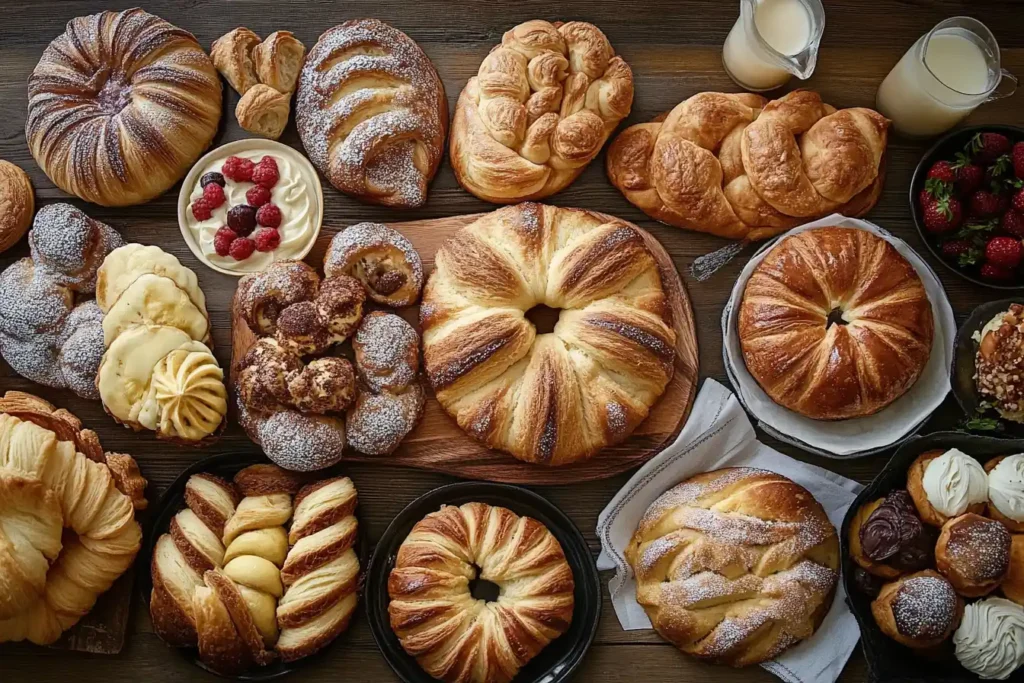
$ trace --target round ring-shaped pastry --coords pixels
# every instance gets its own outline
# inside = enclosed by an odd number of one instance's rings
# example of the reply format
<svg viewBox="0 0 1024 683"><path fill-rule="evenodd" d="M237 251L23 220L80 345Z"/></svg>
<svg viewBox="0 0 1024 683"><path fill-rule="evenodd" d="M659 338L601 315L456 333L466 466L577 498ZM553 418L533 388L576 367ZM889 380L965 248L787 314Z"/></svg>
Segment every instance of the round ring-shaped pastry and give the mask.
<svg viewBox="0 0 1024 683"><path fill-rule="evenodd" d="M675 339L658 266L638 228L616 219L606 219L587 211L526 203L489 213L458 232L438 250L420 310L425 370L440 403L464 430L490 447L503 450L522 460L557 465L586 459L607 445L623 441L646 416L672 377ZM538 334L526 312L538 305L562 309L552 333Z"/></svg>
<svg viewBox="0 0 1024 683"><path fill-rule="evenodd" d="M934 329L931 304L920 278L910 263L887 241L867 231L852 228L826 227L809 230L781 239L755 268L743 292L738 319L738 334L747 369L771 400L801 415L817 420L838 420L870 415L883 409L909 390L926 366L931 351Z"/></svg>
<svg viewBox="0 0 1024 683"><path fill-rule="evenodd" d="M109 11L70 20L65 32L51 42L30 77L26 138L36 161L58 187L85 200L107 206L122 206L143 203L166 191L181 178L214 137L222 114L222 85L212 62L191 34L138 8L120 12Z"/></svg>

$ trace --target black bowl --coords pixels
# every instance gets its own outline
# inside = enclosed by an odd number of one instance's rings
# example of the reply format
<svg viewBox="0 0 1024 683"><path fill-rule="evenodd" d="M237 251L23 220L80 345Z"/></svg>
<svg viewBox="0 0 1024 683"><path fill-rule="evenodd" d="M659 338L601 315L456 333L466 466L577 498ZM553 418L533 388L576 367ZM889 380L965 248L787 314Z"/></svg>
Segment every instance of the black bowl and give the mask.
<svg viewBox="0 0 1024 683"><path fill-rule="evenodd" d="M1020 297L989 302L976 307L958 330L955 340L954 355L950 378L953 394L968 418L979 416L978 409L981 400L977 392L974 379L976 354L979 343L973 339L973 335L980 330L995 316L1007 310L1012 303L1024 303L1024 297ZM991 433L995 437L1024 438L1024 424L1009 420L999 419L1004 431ZM995 410L985 411L984 417L999 417Z"/></svg>
<svg viewBox="0 0 1024 683"><path fill-rule="evenodd" d="M428 514L446 505L459 505L470 502L479 502L506 507L516 513L534 518L546 526L558 540L572 569L575 583L573 620L568 631L550 643L517 674L512 683L559 683L567 680L580 664L596 634L601 606L601 592L596 565L584 537L563 512L540 495L516 486L478 482L462 482L441 487L425 494L408 505L389 526L376 546L367 571L368 580L365 591L367 613L373 637L385 658L400 679L406 683L436 683L402 647L391 628L389 619L387 581L394 564L398 550L415 524Z"/></svg>
<svg viewBox="0 0 1024 683"><path fill-rule="evenodd" d="M271 462L261 455L232 453L213 456L197 462L184 471L163 494L154 508L150 511L144 530L144 544L137 561L137 584L148 613L152 587L150 564L157 539L163 534L168 532L170 523L175 514L185 507L184 498L185 485L192 475L198 473L209 473L230 481L239 470L254 464ZM206 666L200 659L197 648L172 648L188 661L207 672L223 678L245 681L266 681L282 677L321 657L336 643L342 640L351 629L351 624L349 629L328 646L307 657L288 663L277 660L264 667L254 666L237 676L226 676ZM366 539L364 528L361 524L356 548L361 567L367 567L369 544ZM336 467L317 473L323 478L337 476ZM360 583L365 576L365 568Z"/></svg>
<svg viewBox="0 0 1024 683"><path fill-rule="evenodd" d="M1004 134L1013 142L1024 141L1024 128L1014 126L994 124L957 129L941 138L927 151L917 165L910 184L909 201L914 222L923 241L936 259L952 272L969 281L988 288L1011 291L1024 291L1024 279L1019 279L1017 284L999 284L984 280L972 273L961 268L945 259L935 241L934 235L925 228L922 213L917 201L918 196L924 185L928 171L934 162L943 159L952 160L956 152L960 152L975 134L982 132L995 132Z"/></svg>
<svg viewBox="0 0 1024 683"><path fill-rule="evenodd" d="M862 648L868 664L869 678L873 683L960 683L976 682L978 678L960 665L948 640L938 652L919 653L896 642L881 632L870 610L871 599L859 591L853 580L853 572L856 566L850 557L848 539L850 524L857 510L864 504L882 497L891 491L906 487L906 473L915 458L928 450L956 448L976 458L983 464L992 457L1024 452L1024 440L999 439L957 432L939 432L923 436L915 436L900 447L886 466L856 498L845 517L840 538L842 553L842 572L848 603L860 626ZM1024 679L1024 672L1018 671L1010 679L1017 681Z"/></svg>

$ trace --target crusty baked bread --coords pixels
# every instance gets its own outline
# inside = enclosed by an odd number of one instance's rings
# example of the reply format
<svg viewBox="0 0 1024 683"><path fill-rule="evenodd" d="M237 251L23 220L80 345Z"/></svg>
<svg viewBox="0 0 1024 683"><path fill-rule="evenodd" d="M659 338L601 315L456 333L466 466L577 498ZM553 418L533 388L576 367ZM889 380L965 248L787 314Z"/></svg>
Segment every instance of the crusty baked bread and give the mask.
<svg viewBox="0 0 1024 683"><path fill-rule="evenodd" d="M210 144L220 122L223 89L212 62L191 34L136 7L122 12L107 11L70 20L65 32L50 43L29 79L26 140L37 163L58 187L87 201L110 207L143 203L166 191L179 180Z"/></svg>
<svg viewBox="0 0 1024 683"><path fill-rule="evenodd" d="M837 420L870 415L883 409L905 393L922 374L931 352L934 330L931 304L916 270L887 241L865 230L824 226L784 238L770 250L748 279L740 305L737 331L747 369L769 397L782 406L812 419Z"/></svg>
<svg viewBox="0 0 1024 683"><path fill-rule="evenodd" d="M657 264L638 228L617 219L607 219L586 211L525 203L486 214L445 241L435 256L436 266L426 285L420 310L425 371L440 403L463 429L492 448L503 450L524 461L558 465L586 459L607 445L622 442L643 419L664 390L674 371L675 337ZM563 309L552 334L538 334L525 313L537 304Z"/></svg>
<svg viewBox="0 0 1024 683"><path fill-rule="evenodd" d="M771 101L751 93L697 93L654 121L628 127L610 145L606 162L608 177L628 200L653 218L675 226L735 239L760 240L833 212L858 217L874 207L883 187L884 159L889 121L873 110L862 108L838 110L824 103L816 92L797 90Z"/></svg>
<svg viewBox="0 0 1024 683"><path fill-rule="evenodd" d="M638 603L643 606L659 634L687 654L738 667L764 662L813 634L831 608L839 570L839 539L823 508L807 490L779 474L751 468L727 468L694 476L664 493L647 509L625 553L636 576Z"/></svg>
<svg viewBox="0 0 1024 683"><path fill-rule="evenodd" d="M35 201L33 189L27 174L17 165L0 159L0 252L6 251L17 243L30 227L35 210Z"/></svg>
<svg viewBox="0 0 1024 683"><path fill-rule="evenodd" d="M460 95L452 125L450 158L457 180L468 191L482 199L502 204L547 197L569 186L594 158L620 121L629 114L633 99L633 76L628 64L615 53L606 36L594 25L584 22L553 23L532 19L509 30L482 63L477 75L470 79Z"/></svg>
<svg viewBox="0 0 1024 683"><path fill-rule="evenodd" d="M559 542L542 523L504 508L476 502L444 507L418 522L400 547L388 581L390 623L401 645L429 675L448 683L507 683L537 654L572 625L575 579ZM499 597L489 603L472 596L469 583L478 577L500 587Z"/></svg>
<svg viewBox="0 0 1024 683"><path fill-rule="evenodd" d="M967 513L947 521L943 526L935 548L936 568L952 585L958 593L966 597L980 597L992 592L999 586L1009 571L1011 555L1011 534L1000 522L972 513Z"/></svg>
<svg viewBox="0 0 1024 683"><path fill-rule="evenodd" d="M929 569L902 577L884 586L878 596L871 604L871 611L879 627L887 636L908 647L918 649L932 648L946 640L958 626L964 611L964 603L946 579L936 572Z"/></svg>
<svg viewBox="0 0 1024 683"><path fill-rule="evenodd" d="M442 83L428 57L408 35L376 19L351 20L326 31L310 51L300 76L296 99L296 124L309 160L340 190L367 202L405 208L421 206L426 200L428 186L441 161L448 120L447 104Z"/></svg>

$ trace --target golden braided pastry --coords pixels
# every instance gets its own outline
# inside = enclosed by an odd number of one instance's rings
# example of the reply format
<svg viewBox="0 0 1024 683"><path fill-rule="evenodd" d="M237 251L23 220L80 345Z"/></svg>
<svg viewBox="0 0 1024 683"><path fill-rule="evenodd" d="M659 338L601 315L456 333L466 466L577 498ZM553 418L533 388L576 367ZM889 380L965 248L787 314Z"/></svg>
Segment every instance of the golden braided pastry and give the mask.
<svg viewBox="0 0 1024 683"><path fill-rule="evenodd" d="M123 12L104 12L70 20L65 32L50 43L29 79L26 136L31 151L38 164L58 187L87 201L111 207L143 203L164 192L180 179L212 141L221 116L222 87L212 62L191 34L137 7Z"/></svg>
<svg viewBox="0 0 1024 683"><path fill-rule="evenodd" d="M675 226L735 239L760 240L836 211L849 216L861 216L873 207L882 191L888 120L873 110L862 108L838 110L822 102L818 94L810 91L794 91L772 102L751 93L730 94L707 92L694 95L654 122L635 125L624 130L609 147L606 164L610 181L635 205L653 218Z"/></svg>
<svg viewBox="0 0 1024 683"><path fill-rule="evenodd" d="M884 239L860 229L827 227L808 230L786 238L772 248L753 272L744 289L738 317L738 334L747 368L772 401L812 419L838 420L874 414L902 396L920 376L930 356L934 332L932 308L923 285L913 266Z"/></svg>
<svg viewBox="0 0 1024 683"><path fill-rule="evenodd" d="M751 468L728 468L694 476L659 497L644 515L625 553L636 576L638 602L643 606L659 634L687 654L738 667L764 662L812 635L831 608L839 571L839 539L823 508L808 491L779 474Z"/></svg>
<svg viewBox="0 0 1024 683"><path fill-rule="evenodd" d="M574 606L574 577L559 542L544 525L532 518L519 516L505 508L479 503L468 503L461 506L445 506L417 523L401 546L388 581L390 623L401 644L428 674L447 683L506 683L541 650L570 627ZM470 582L479 577L500 587L499 598L490 602L472 597Z"/></svg>
<svg viewBox="0 0 1024 683"><path fill-rule="evenodd" d="M505 32L501 45L492 50L461 93L452 125L450 157L457 180L466 190L487 201L506 203L543 198L562 190L575 180L600 150L616 126L630 113L634 93L632 72L624 60L616 55L607 38L596 26L584 22L554 23L534 19Z"/></svg>
<svg viewBox="0 0 1024 683"><path fill-rule="evenodd" d="M82 430L77 418L33 396L10 391L0 402L0 642L27 640L37 644L51 644L90 611L99 597L131 566L141 542L141 529L134 517L134 509L146 507L144 499L133 500L146 486L129 456L120 456L120 465L110 468L93 432Z"/></svg>
<svg viewBox="0 0 1024 683"><path fill-rule="evenodd" d="M436 267L425 288L421 310L424 367L440 403L464 430L490 447L506 451L524 461L558 465L586 459L605 446L623 441L643 419L664 390L673 373L675 336L657 264L638 228L617 219L606 219L586 211L526 203L486 214L445 242L436 254ZM553 333L539 335L525 313L537 304L562 309Z"/></svg>

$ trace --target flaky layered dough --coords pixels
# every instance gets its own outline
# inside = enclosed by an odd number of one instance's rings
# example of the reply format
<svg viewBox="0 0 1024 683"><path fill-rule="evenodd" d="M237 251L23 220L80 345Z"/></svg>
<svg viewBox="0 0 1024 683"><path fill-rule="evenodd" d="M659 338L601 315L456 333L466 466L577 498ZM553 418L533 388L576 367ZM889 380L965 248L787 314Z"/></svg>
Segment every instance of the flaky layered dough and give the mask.
<svg viewBox="0 0 1024 683"><path fill-rule="evenodd" d="M464 430L490 447L506 451L524 461L558 465L585 459L607 445L623 441L643 419L664 390L673 373L675 336L657 264L638 229L617 219L606 220L588 211L525 203L486 214L444 243L435 256L436 266L425 288L421 313L425 370L440 403ZM563 309L552 333L538 335L525 313L537 304Z"/></svg>
<svg viewBox="0 0 1024 683"><path fill-rule="evenodd" d="M738 334L747 368L766 394L782 406L813 419L834 420L865 416L877 412L904 394L920 376L929 359L934 333L932 309L926 291L914 268L885 240L867 231L849 228L828 227L809 230L784 239L769 252L753 272L745 288L738 317Z"/></svg>
<svg viewBox="0 0 1024 683"><path fill-rule="evenodd" d="M823 508L808 491L779 474L751 468L728 468L694 476L660 496L644 515L625 553L637 577L637 601L643 606L659 634L687 654L737 667L755 664L773 658L791 646L811 636L829 611L838 577L839 539Z"/></svg>
<svg viewBox="0 0 1024 683"><path fill-rule="evenodd" d="M461 506L445 506L417 523L401 546L388 581L390 623L401 644L428 674L447 683L508 683L529 660L570 627L574 606L574 577L559 542L545 526L532 518L519 516L507 509L480 503L468 503ZM477 577L497 584L502 591L494 602L473 598L469 582Z"/></svg>
<svg viewBox="0 0 1024 683"><path fill-rule="evenodd" d="M653 218L672 225L735 239L763 240L800 224L836 211L849 216L861 216L873 207L882 191L888 120L869 108L834 109L812 91L794 91L772 102L752 93L731 94L707 92L692 96L653 122L635 125L624 130L609 147L606 165L610 180L629 200Z"/></svg>
<svg viewBox="0 0 1024 683"><path fill-rule="evenodd" d="M70 20L65 32L50 43L29 79L26 140L38 164L58 187L87 201L110 207L143 203L164 192L180 179L214 138L221 114L222 88L213 64L191 34L137 7L123 12L104 12Z"/></svg>
<svg viewBox="0 0 1024 683"><path fill-rule="evenodd" d="M484 60L477 75L469 80L460 96L452 125L450 152L452 167L461 186L486 201L505 203L544 198L567 187L595 157L619 122L630 113L634 93L632 72L624 60L616 55L607 38L596 26L584 22L554 23L535 19L519 25L505 33L500 44Z"/></svg>

